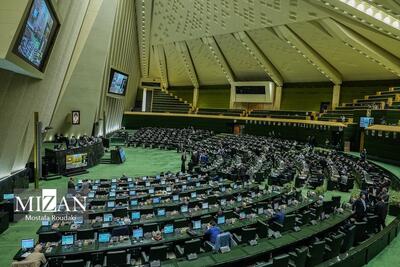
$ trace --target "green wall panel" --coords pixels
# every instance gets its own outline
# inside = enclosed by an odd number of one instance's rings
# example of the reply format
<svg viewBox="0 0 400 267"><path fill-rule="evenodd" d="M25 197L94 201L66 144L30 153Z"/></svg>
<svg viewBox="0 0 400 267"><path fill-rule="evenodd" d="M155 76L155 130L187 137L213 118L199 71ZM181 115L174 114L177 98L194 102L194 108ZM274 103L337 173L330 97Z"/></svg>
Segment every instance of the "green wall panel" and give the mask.
<svg viewBox="0 0 400 267"><path fill-rule="evenodd" d="M167 90L171 93L172 93L180 98L181 98L189 103L192 103L193 101L193 88L187 87L189 88L184 87L180 88L178 87L176 88L170 88Z"/></svg>
<svg viewBox="0 0 400 267"><path fill-rule="evenodd" d="M230 88L226 88L222 87L223 88L200 88L199 91L198 107L201 108L229 108L230 96Z"/></svg>
<svg viewBox="0 0 400 267"><path fill-rule="evenodd" d="M331 102L333 86L327 85L310 85L309 86L305 85L295 85L286 87L285 84L282 91L282 95L281 110L297 110L320 111L320 102Z"/></svg>

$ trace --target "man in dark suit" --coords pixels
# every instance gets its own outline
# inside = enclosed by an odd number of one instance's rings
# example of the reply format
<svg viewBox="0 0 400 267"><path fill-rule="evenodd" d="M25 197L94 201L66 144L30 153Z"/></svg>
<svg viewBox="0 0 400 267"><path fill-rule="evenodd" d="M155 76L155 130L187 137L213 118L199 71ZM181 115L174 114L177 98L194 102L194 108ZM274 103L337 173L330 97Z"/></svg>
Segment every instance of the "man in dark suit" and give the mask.
<svg viewBox="0 0 400 267"><path fill-rule="evenodd" d="M366 194L363 192L362 193L361 191L360 196L354 203L353 206L353 212L354 216L357 221L361 221L365 220L367 213L367 212Z"/></svg>
<svg viewBox="0 0 400 267"><path fill-rule="evenodd" d="M387 214L387 205L382 197L378 197L378 201L376 205L375 206L375 213L378 217L378 226L379 230L383 229L385 226L385 222Z"/></svg>

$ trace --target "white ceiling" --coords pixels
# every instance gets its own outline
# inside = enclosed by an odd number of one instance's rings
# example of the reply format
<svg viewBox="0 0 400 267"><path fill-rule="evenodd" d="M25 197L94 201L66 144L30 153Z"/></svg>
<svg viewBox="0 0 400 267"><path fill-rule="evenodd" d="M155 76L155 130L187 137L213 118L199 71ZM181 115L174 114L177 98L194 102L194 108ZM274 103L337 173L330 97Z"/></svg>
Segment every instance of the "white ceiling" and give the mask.
<svg viewBox="0 0 400 267"><path fill-rule="evenodd" d="M275 80L267 73L266 62L271 63L273 68L284 82L322 82L331 80L336 83L352 80L365 80L398 79L400 75L400 29L389 26L381 21L358 10L342 1L364 2L382 10L383 14L400 20L400 5L398 0L277 0L136 0L136 7L142 75L146 77L159 78L165 81L166 86L194 86L196 78L200 86L209 85L228 84L230 75L234 81L256 81ZM177 48L177 43L186 44L190 56L185 59ZM241 32L250 37L244 43L235 34ZM212 37L216 45L205 44L203 38ZM160 63L166 65L167 73L162 75L160 71ZM164 49L165 61L159 59L160 46ZM254 47L258 48L261 54L256 52ZM249 42L253 45L246 49ZM370 53L372 49L379 53Z"/></svg>

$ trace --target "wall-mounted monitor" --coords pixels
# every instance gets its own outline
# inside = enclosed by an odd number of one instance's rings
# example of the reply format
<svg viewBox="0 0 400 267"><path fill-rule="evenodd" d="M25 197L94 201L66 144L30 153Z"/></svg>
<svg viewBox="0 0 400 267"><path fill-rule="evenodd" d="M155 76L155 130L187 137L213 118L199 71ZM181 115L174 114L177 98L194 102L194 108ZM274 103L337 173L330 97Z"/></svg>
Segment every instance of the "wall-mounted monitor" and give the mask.
<svg viewBox="0 0 400 267"><path fill-rule="evenodd" d="M87 153L79 153L81 154L66 155L66 169L69 170L74 169L87 167L88 162L87 161Z"/></svg>
<svg viewBox="0 0 400 267"><path fill-rule="evenodd" d="M114 69L111 69L110 74L110 79L108 93L113 95L124 96L125 96L129 77L128 75L124 73Z"/></svg>
<svg viewBox="0 0 400 267"><path fill-rule="evenodd" d="M373 124L374 122L374 118L372 117L360 117L360 127L363 128L367 128Z"/></svg>
<svg viewBox="0 0 400 267"><path fill-rule="evenodd" d="M43 72L51 51L52 46L56 38L59 26L59 22L52 6L49 0L33 0L26 18L13 49L13 52L25 61L40 71Z"/></svg>

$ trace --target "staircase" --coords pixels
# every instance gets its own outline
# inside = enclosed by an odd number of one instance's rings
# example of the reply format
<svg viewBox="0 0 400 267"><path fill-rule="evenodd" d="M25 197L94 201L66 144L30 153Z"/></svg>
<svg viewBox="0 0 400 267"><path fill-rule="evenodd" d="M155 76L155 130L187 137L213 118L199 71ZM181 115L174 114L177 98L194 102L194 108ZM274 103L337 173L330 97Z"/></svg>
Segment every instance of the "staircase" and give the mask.
<svg viewBox="0 0 400 267"><path fill-rule="evenodd" d="M191 104L187 103L187 101L184 101L176 96L175 96L167 91L161 90L154 90L153 93L152 112L157 112L180 113L189 113L191 110Z"/></svg>
<svg viewBox="0 0 400 267"><path fill-rule="evenodd" d="M400 110L400 87L392 87L386 91L382 91L378 92L374 95L368 95L361 99L355 99L350 103L344 103L333 111L329 111L321 115L319 120L330 121L341 121L344 116L346 120L351 122L353 120L354 110L384 110L382 109L391 110Z"/></svg>

